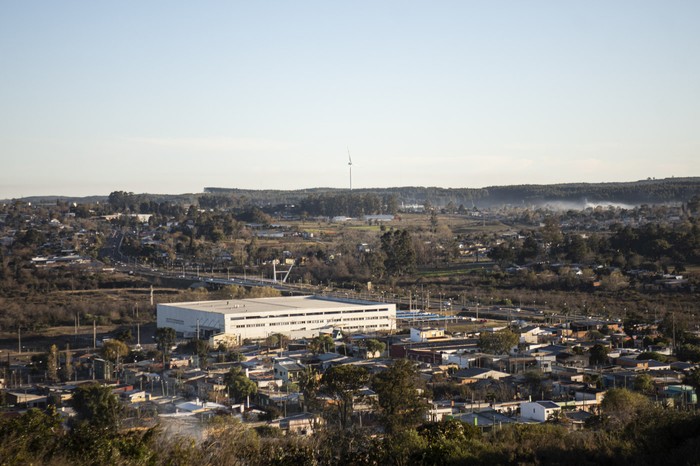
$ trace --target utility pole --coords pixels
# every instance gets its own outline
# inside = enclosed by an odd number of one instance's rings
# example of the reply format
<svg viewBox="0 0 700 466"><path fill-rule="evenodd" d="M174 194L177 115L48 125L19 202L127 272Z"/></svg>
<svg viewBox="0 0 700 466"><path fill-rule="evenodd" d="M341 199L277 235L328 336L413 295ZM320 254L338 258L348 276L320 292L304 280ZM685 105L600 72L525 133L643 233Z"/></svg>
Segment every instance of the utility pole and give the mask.
<svg viewBox="0 0 700 466"><path fill-rule="evenodd" d="M672 312L672 347L675 353L676 347L676 339L675 320L675 314L676 313Z"/></svg>

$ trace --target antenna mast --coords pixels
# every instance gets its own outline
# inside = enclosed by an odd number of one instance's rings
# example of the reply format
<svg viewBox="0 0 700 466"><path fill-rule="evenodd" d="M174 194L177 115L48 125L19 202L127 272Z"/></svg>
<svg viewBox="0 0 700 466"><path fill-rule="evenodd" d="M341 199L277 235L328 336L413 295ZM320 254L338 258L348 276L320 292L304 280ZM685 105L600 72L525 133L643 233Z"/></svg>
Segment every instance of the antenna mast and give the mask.
<svg viewBox="0 0 700 466"><path fill-rule="evenodd" d="M349 150L349 146L347 149L348 155L349 176L349 182L350 192L352 189L352 161Z"/></svg>

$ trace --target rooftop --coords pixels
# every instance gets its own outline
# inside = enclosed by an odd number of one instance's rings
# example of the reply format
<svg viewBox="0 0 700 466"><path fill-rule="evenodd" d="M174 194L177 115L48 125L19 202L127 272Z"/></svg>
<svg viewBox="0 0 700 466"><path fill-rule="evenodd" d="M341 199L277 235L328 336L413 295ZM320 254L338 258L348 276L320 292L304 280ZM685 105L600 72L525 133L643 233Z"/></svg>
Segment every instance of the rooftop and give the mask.
<svg viewBox="0 0 700 466"><path fill-rule="evenodd" d="M237 314L251 312L266 312L290 310L296 309L303 310L342 310L354 308L358 306L382 306L388 308L393 304L361 300L349 300L313 295L302 296L258 298L206 301L183 302L177 303L163 303L162 306L225 314Z"/></svg>

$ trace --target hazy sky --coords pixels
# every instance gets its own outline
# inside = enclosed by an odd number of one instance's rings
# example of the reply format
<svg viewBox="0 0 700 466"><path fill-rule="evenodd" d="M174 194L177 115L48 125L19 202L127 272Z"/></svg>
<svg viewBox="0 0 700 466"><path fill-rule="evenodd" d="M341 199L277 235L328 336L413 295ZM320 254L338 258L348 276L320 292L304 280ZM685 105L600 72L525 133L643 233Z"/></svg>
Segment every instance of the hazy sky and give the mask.
<svg viewBox="0 0 700 466"><path fill-rule="evenodd" d="M353 187L418 186L467 187L532 183L626 181L655 177L700 175L700 0L508 1L301 1L0 1L0 198L34 195L105 195L115 190L157 193L201 192L204 186L283 189L348 186L347 146L353 155Z"/></svg>

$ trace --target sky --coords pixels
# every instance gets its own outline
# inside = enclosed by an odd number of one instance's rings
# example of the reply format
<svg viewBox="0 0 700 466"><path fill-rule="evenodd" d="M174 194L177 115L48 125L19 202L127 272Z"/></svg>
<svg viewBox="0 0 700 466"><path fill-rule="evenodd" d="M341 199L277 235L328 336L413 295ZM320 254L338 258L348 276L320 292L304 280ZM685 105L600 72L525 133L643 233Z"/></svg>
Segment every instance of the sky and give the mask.
<svg viewBox="0 0 700 466"><path fill-rule="evenodd" d="M118 189L138 193L198 193L208 186L251 189L349 188L348 151L352 158L352 187L433 186L452 188L575 182L607 182L700 175L700 2L695 0L481 1L327 1L84 1L38 2L0 0L0 199L37 195L106 195Z"/></svg>

